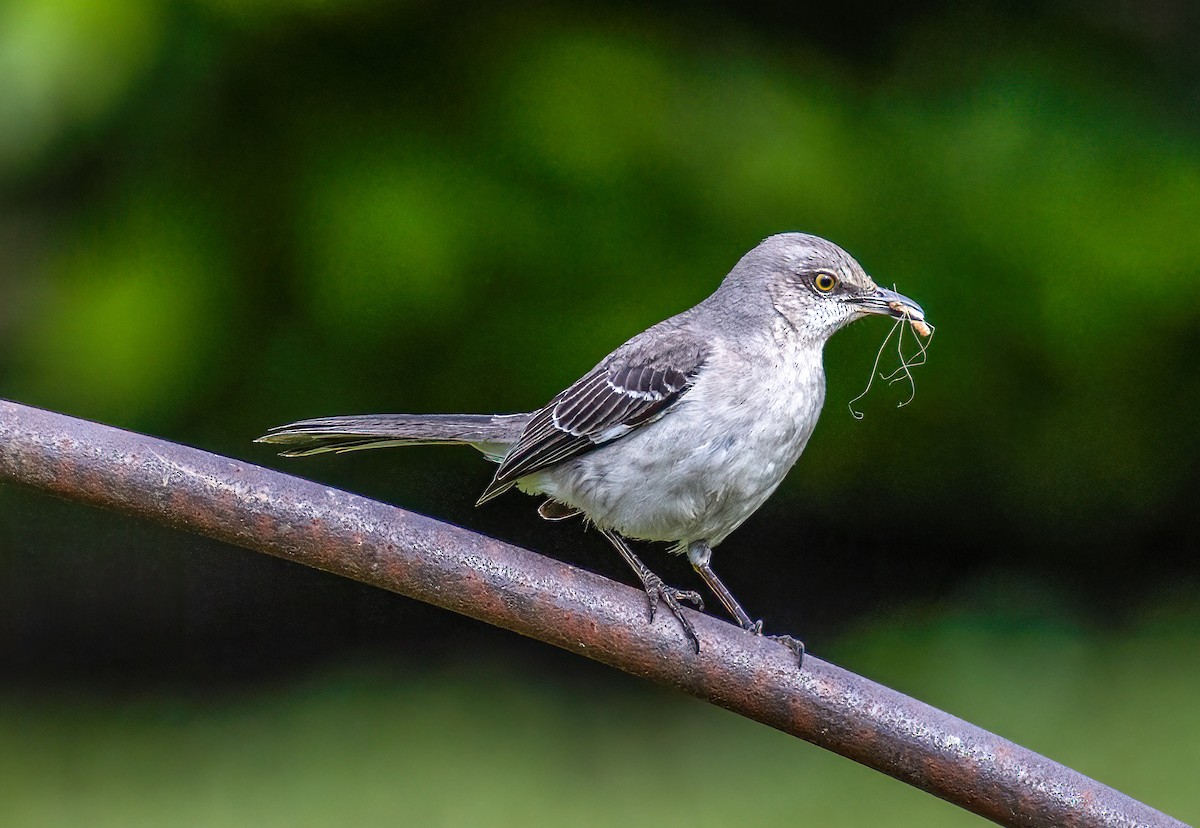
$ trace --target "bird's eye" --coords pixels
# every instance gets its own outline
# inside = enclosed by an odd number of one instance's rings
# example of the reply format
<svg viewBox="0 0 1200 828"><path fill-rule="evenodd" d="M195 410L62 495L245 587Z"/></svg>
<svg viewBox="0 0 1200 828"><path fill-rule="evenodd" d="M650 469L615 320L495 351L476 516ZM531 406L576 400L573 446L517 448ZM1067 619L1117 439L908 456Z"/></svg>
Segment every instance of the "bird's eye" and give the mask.
<svg viewBox="0 0 1200 828"><path fill-rule="evenodd" d="M817 274L813 281L813 285L819 292L828 293L834 290L839 281L831 274L822 272Z"/></svg>

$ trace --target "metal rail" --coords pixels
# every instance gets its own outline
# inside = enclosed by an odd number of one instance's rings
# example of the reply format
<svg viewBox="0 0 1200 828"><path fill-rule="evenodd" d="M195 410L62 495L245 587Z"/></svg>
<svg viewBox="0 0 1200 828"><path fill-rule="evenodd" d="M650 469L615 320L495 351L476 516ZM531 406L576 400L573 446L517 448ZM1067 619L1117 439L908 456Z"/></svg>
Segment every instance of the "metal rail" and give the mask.
<svg viewBox="0 0 1200 828"><path fill-rule="evenodd" d="M867 765L1005 826L1183 826L1180 822L1053 761L927 705L809 655L799 671L790 649L707 615L690 614L703 648L695 654L669 612L648 625L644 593L572 566L448 524L309 481L184 446L0 400L0 477L65 499L108 508L355 579L497 625L694 695Z"/></svg>

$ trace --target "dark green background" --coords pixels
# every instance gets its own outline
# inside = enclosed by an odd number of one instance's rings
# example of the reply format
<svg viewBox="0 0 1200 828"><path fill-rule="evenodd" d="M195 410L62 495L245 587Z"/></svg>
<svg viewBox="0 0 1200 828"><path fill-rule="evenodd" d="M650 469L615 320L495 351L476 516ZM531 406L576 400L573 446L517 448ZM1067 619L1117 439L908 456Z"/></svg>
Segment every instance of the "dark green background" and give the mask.
<svg viewBox="0 0 1200 828"><path fill-rule="evenodd" d="M491 469L468 450L418 449L286 462L248 441L271 425L306 416L381 411L517 411L537 407L628 336L706 296L741 254L771 232L804 229L841 243L877 278L920 301L939 330L908 407L906 387L875 386L857 422L845 405L863 386L888 323L869 319L840 334L828 347L829 403L805 458L772 501L717 552L718 570L755 616L807 639L812 651L978 722L1186 819L1199 818L1200 575L1193 524L1200 473L1200 56L1200 19L1191 3L849 4L807 9L779 3L457 5L299 0L11 0L0 7L0 395L276 466L454 521L629 580L602 540L574 525L545 526L517 494L474 510ZM276 561L4 487L0 504L0 775L26 824L326 824L349 817L368 824L606 824L648 816L667 825L813 819L818 824L976 824L975 818L791 740L469 621ZM695 586L687 566L649 549L647 561L679 585Z"/></svg>

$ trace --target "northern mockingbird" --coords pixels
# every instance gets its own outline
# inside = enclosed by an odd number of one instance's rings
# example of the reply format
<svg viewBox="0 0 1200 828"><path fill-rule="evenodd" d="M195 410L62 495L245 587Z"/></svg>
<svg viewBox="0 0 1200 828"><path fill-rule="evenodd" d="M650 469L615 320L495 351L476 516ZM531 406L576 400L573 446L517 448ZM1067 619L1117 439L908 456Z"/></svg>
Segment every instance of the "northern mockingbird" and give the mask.
<svg viewBox="0 0 1200 828"><path fill-rule="evenodd" d="M742 257L713 294L695 306L633 337L538 411L516 414L391 414L310 419L271 429L260 441L284 446L284 456L417 444L454 443L471 445L500 466L478 502L483 503L513 488L547 497L538 509L542 517L555 521L581 514L607 538L637 574L649 598L651 620L660 601L670 608L697 652L700 644L680 604L704 605L696 592L669 587L633 553L625 539L673 542L743 629L761 635L762 621L753 621L711 568L712 549L756 511L777 488L801 454L816 425L824 399L823 345L836 331L858 318L877 314L923 323L924 310L909 298L878 286L849 254L824 239L798 232L771 236ZM803 657L803 645L786 635L777 637Z"/></svg>

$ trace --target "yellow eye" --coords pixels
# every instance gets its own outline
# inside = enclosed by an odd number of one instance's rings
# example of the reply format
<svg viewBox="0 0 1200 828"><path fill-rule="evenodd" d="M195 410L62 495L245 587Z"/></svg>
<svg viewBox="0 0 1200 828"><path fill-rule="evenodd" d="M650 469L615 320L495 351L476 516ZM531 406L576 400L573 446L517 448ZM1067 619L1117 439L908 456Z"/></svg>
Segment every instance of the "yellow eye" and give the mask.
<svg viewBox="0 0 1200 828"><path fill-rule="evenodd" d="M828 293L832 291L838 284L837 280L833 275L823 272L816 274L813 282L814 286L819 292Z"/></svg>

